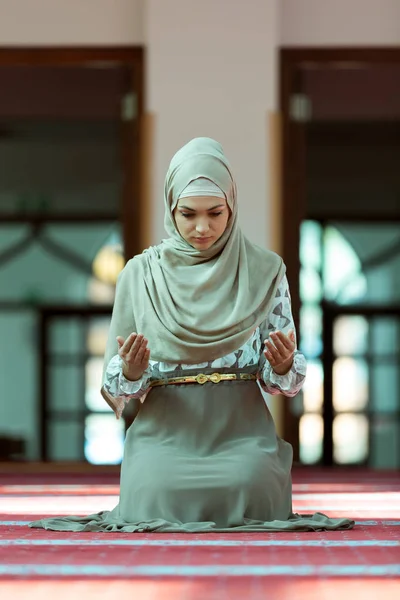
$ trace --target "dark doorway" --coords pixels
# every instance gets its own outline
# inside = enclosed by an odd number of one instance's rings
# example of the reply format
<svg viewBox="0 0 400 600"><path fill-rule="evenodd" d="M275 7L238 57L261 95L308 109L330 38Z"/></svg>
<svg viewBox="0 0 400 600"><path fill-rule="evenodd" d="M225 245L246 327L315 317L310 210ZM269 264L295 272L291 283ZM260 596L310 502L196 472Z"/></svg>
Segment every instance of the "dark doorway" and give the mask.
<svg viewBox="0 0 400 600"><path fill-rule="evenodd" d="M124 260L142 251L145 233L141 225L143 107L144 103L143 52L142 48L1 48L0 53L0 319L4 347L1 351L10 366L2 392L8 402L2 402L1 436L25 440L26 460L81 460L84 456L83 434L71 436L64 417L83 431L85 417L99 417L96 422L100 424L102 408L91 395L89 380L99 371L97 350L91 353L90 346L100 347L106 335L105 322L111 315L116 274ZM48 385L43 398L43 374L66 394L52 394ZM51 402L57 406L59 419L49 419ZM43 344L43 322L50 333L49 344ZM51 439L57 439L56 450L51 451ZM54 352L50 347L54 337Z"/></svg>
<svg viewBox="0 0 400 600"><path fill-rule="evenodd" d="M292 289L293 310L300 334L300 343L308 358L309 372L302 396L285 405L285 436L294 446L296 459L306 464L363 464L378 468L400 468L400 399L399 378L400 300L398 280L400 269L400 68L400 50L388 48L294 49L281 50L281 107L283 115L283 200L282 204L283 252Z"/></svg>

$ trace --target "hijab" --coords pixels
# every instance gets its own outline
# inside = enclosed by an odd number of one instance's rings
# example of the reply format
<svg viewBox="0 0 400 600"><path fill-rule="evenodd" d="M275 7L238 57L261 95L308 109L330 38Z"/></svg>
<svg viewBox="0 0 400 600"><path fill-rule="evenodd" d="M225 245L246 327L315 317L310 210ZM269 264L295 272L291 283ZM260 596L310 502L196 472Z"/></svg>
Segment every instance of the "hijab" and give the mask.
<svg viewBox="0 0 400 600"><path fill-rule="evenodd" d="M274 253L250 242L241 231L238 220L237 188L229 163L220 144L209 138L195 138L179 150L172 159L165 180L165 227L168 237L158 245L150 247L130 260L119 275L105 359L105 370L111 358L118 353L117 336L127 337L131 332L142 333L148 341L152 360L174 363L197 364L219 358L240 348L269 314L277 289L285 271L282 259ZM231 214L222 237L207 249L195 249L180 234L175 223L173 212L181 196L188 186L199 179L208 180L222 191L227 201Z"/></svg>

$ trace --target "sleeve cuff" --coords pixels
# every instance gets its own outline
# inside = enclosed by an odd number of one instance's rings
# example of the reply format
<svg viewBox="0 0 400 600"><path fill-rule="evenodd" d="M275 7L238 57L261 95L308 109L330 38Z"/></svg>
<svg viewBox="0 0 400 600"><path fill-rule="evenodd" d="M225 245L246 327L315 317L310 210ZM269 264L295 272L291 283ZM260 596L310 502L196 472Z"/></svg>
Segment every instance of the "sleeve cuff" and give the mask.
<svg viewBox="0 0 400 600"><path fill-rule="evenodd" d="M149 369L144 372L141 378L135 381L128 380L123 374L121 365L121 370L119 376L119 389L122 394L127 395L132 395L138 393L142 389L144 385L147 381L150 375Z"/></svg>
<svg viewBox="0 0 400 600"><path fill-rule="evenodd" d="M282 392L291 391L297 383L296 379L298 375L305 377L306 373L306 361L304 356L300 353L295 353L292 366L290 370L284 375L280 375L274 372L273 368L269 368L269 380L271 384L275 387L279 388ZM269 363L266 362L265 368L270 367Z"/></svg>

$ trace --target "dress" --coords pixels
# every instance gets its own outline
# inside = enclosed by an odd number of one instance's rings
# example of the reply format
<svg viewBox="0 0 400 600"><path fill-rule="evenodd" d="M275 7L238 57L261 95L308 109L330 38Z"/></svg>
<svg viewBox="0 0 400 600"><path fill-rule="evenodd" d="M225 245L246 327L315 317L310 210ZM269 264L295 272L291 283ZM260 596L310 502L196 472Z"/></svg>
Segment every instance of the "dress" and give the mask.
<svg viewBox="0 0 400 600"><path fill-rule="evenodd" d="M286 276L278 288L273 309L268 319L255 330L250 340L234 353L202 365L189 365L151 362L141 381L131 382L123 378L119 356L115 356L108 366L105 386L109 394L120 397L135 404L137 415L127 432L122 465L119 503L113 510L86 516L54 517L33 522L29 526L64 531L179 532L304 531L353 528L354 521L347 519L332 519L320 513L312 515L295 515L292 510L291 484L292 446L277 436L274 423L259 387L271 394L296 395L302 386L306 372L306 360L297 350L291 371L285 376L275 375L263 353L263 341L271 331L279 329L285 333L294 328L290 305L290 297ZM216 371L220 373L258 373L259 381L222 381L218 383L172 385L149 388L150 380L203 373L210 374Z"/></svg>

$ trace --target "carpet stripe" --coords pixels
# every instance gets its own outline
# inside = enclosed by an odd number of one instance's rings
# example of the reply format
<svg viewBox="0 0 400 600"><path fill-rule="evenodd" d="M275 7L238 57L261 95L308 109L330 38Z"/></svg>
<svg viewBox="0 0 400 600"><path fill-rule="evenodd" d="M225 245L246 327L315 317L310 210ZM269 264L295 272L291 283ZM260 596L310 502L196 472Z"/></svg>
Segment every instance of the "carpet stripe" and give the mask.
<svg viewBox="0 0 400 600"><path fill-rule="evenodd" d="M253 540L249 541L227 540L143 540L125 539L117 540L113 539L109 540L71 539L0 539L0 546L115 546L146 547L150 546L163 547L167 546L180 547L266 547L274 546L277 547L338 547L342 548L347 547L400 547L400 541L392 540L277 540L273 539L269 540Z"/></svg>
<svg viewBox="0 0 400 600"><path fill-rule="evenodd" d="M46 565L26 564L24 565L0 565L0 576L32 576L36 575L45 576L90 576L103 577L118 576L127 577L136 576L159 577L175 576L184 577L211 577L228 576L232 577L294 576L346 576L350 577L361 576L365 577L388 576L400 576L400 565L396 564L374 565L324 565L320 566L304 565L297 566L291 565L277 565L273 566L265 565L220 565L197 566L171 565L167 566L157 565L126 566L108 565Z"/></svg>
<svg viewBox="0 0 400 600"><path fill-rule="evenodd" d="M356 520L355 524L359 526L400 526L400 520L384 520L378 521L368 520L360 521ZM0 520L0 526L13 526L18 527L26 526L32 521L24 520L18 520L14 521L8 520ZM35 518L32 516L32 520Z"/></svg>

